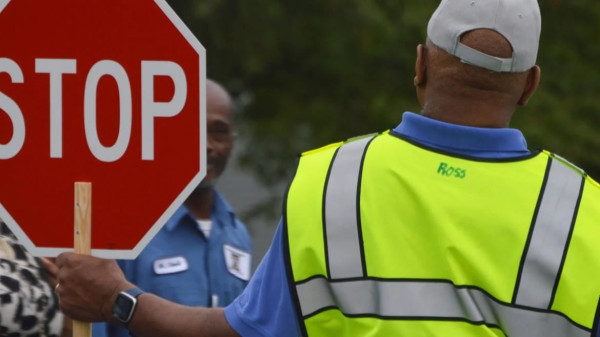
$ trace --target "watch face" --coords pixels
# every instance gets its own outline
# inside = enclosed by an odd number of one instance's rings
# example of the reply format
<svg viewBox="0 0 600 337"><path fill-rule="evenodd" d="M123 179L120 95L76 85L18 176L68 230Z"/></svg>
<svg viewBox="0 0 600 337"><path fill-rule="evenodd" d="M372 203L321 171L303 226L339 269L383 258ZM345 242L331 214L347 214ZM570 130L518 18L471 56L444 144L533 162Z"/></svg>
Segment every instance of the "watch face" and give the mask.
<svg viewBox="0 0 600 337"><path fill-rule="evenodd" d="M113 308L113 313L115 317L119 320L123 322L128 322L132 313L133 308L135 303L135 299L127 295L123 294L118 294L115 304Z"/></svg>

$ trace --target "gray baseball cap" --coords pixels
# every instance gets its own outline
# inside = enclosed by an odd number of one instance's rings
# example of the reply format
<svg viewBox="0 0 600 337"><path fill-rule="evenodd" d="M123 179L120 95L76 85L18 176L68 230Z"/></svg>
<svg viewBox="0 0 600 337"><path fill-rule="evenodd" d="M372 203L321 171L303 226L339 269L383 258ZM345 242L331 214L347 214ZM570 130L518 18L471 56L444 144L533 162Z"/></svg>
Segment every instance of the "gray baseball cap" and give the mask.
<svg viewBox="0 0 600 337"><path fill-rule="evenodd" d="M465 63L498 72L520 72L528 70L536 64L537 55L541 30L541 17L537 0L442 0L439 6L430 19L427 31L429 39L438 47L459 58ZM463 34L476 29L488 29L496 31L505 37L511 44L513 51L512 58L500 58L486 54L471 48L461 43L460 39Z"/></svg>

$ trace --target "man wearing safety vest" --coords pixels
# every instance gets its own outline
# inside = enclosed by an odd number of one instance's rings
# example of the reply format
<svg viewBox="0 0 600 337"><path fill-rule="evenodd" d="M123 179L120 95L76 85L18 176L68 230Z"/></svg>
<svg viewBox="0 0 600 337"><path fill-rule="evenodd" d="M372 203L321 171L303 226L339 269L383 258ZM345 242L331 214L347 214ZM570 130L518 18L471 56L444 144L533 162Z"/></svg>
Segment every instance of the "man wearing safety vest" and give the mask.
<svg viewBox="0 0 600 337"><path fill-rule="evenodd" d="M285 200L283 217L270 249L244 293L225 310L182 307L141 291L125 323L135 336L387 336L423 336L596 337L598 332L600 285L600 185L575 166L548 151L530 151L520 131L507 127L517 106L525 105L537 88L541 74L536 62L542 20L536 0L443 0L428 24L428 40L417 48L415 84L422 114L406 112L400 125L390 131L356 138L302 154ZM136 286L126 281L112 261L65 253L58 258L61 308L74 319L120 321L123 292Z"/></svg>

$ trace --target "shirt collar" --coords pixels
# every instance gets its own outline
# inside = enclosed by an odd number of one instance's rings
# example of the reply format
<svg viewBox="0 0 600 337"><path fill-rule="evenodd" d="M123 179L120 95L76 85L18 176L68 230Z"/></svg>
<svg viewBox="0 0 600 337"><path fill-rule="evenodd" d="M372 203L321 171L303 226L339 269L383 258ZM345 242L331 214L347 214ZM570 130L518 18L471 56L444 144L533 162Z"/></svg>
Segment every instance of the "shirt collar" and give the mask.
<svg viewBox="0 0 600 337"><path fill-rule="evenodd" d="M443 122L410 112L404 112L402 121L393 131L419 143L449 152L484 157L506 157L527 155L530 153L527 147L527 143L520 130L509 128L483 128L459 125Z"/></svg>
<svg viewBox="0 0 600 337"><path fill-rule="evenodd" d="M232 208L222 195L216 190L214 190L214 194L215 196L214 198L213 213L220 214L226 213L232 216L234 216L234 212Z"/></svg>
<svg viewBox="0 0 600 337"><path fill-rule="evenodd" d="M218 191L214 190L214 202L213 207L211 213L211 219L215 223L222 223L227 224L231 223L233 226L237 226L236 221L215 221L223 216L233 219L234 218L234 214L233 210L226 200L222 196ZM183 203L175 212L170 218L165 225L166 229L169 231L171 231L180 224L184 222L184 218L188 217L187 218L192 221L196 220L186 206Z"/></svg>

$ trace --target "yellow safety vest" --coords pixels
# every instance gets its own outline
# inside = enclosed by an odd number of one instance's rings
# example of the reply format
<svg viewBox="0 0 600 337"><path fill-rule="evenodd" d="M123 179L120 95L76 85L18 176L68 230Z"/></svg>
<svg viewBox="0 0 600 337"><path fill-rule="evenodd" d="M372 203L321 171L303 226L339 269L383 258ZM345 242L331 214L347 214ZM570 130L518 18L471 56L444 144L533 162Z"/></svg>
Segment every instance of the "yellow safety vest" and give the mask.
<svg viewBox="0 0 600 337"><path fill-rule="evenodd" d="M292 294L304 336L410 336L443 336L454 337L477 336L537 337L595 336L600 290L600 185L568 162L546 151L537 152L527 157L507 159L477 159L457 156L421 147L388 132L335 144L302 154L287 195L284 212L288 277L294 281Z"/></svg>

